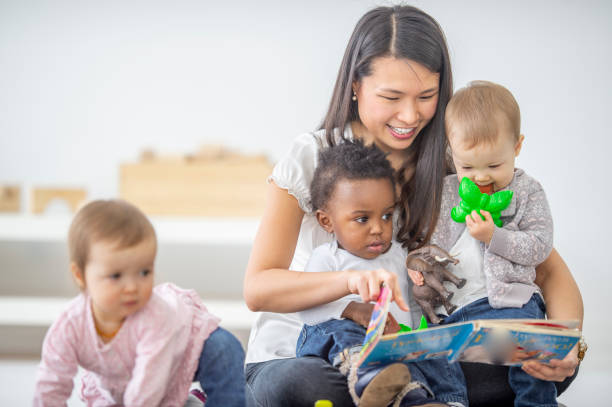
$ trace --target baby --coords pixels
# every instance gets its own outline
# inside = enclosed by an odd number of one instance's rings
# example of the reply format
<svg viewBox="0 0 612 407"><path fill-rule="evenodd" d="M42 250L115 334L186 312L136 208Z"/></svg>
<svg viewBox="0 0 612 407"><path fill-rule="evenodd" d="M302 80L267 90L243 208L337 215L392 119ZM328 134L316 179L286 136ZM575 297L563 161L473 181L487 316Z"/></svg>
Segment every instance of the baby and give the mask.
<svg viewBox="0 0 612 407"><path fill-rule="evenodd" d="M320 226L334 236L334 241L315 248L305 268L306 272L365 270L383 269L396 274L398 285L404 298L411 298L405 265L406 254L403 248L393 240L393 217L396 201L394 172L384 153L374 146L365 147L361 141L348 141L321 151L311 186L312 206ZM314 356L323 358L349 376L348 383L351 394L358 406L385 406L394 401L398 404L416 406L425 405L432 406L445 405L430 398L424 388L433 392L437 399L456 402L452 405L467 405L467 395L460 382L447 383L446 378L455 376L449 372L460 369L458 364L450 365L443 359L406 364L398 363L365 371L354 368L362 346L369 318L359 323L344 318L347 307L363 302L358 295L352 294L338 300L300 312L299 316L305 324L297 341L296 352L298 357ZM392 302L385 334L399 331L398 322L408 325L421 314L410 315Z"/></svg>
<svg viewBox="0 0 612 407"><path fill-rule="evenodd" d="M186 402L191 384L196 379L207 394L207 406L245 406L244 354L241 345L233 335L218 326L220 319L209 313L194 291L181 289L169 283L154 286L154 265L157 249L156 236L153 226L142 212L127 202L116 200L90 202L78 212L72 222L69 233L70 272L82 292L71 302L49 329L43 343L42 358L37 374L34 406L64 406L72 391L73 379L79 366L86 370L79 393L87 405L163 406L182 406Z"/></svg>
<svg viewBox="0 0 612 407"><path fill-rule="evenodd" d="M553 224L545 194L540 184L520 169L515 168L515 159L519 154L524 138L520 131L520 113L518 105L511 93L500 85L483 81L477 81L456 92L447 107L445 116L447 136L457 174L446 177L443 188L441 212L431 242L452 253L458 253L459 264L447 266L457 277L467 279L466 285L460 290L446 282L446 288L454 292L453 300L458 309L444 320L444 324L476 319L519 318L545 318L545 306L539 289L535 282L535 267L550 255L553 241ZM492 193L503 190L513 190L513 198L508 207L501 212L502 227L497 227L489 213L483 210L479 215L475 211L466 216L465 224L453 222L450 215L451 209L459 204L458 185L465 176L473 181L482 192ZM557 405L554 383L539 380L529 375L519 367L510 367L509 382L516 395L515 405L529 405L550 406ZM408 271L415 284L422 285L422 277L418 272ZM437 312L444 315L444 309L440 307Z"/></svg>

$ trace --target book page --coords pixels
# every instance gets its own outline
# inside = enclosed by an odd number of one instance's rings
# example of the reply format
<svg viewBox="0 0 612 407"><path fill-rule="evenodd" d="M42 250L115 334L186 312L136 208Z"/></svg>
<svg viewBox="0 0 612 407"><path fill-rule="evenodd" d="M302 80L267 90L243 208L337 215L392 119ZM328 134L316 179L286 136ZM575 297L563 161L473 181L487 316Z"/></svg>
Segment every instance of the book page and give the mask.
<svg viewBox="0 0 612 407"><path fill-rule="evenodd" d="M474 321L484 323L455 359L461 361L505 365L519 365L528 360L537 360L541 362L547 362L553 359L563 359L579 340L580 335L573 330L560 331L556 328L549 332L536 332L524 329L524 324L499 324L495 326L485 326L485 321Z"/></svg>

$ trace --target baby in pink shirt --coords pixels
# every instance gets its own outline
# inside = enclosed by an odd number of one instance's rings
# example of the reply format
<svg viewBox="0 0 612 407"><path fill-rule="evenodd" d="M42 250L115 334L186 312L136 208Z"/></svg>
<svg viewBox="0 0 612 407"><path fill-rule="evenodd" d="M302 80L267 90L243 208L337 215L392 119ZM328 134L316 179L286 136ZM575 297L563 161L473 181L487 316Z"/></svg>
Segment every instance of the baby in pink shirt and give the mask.
<svg viewBox="0 0 612 407"><path fill-rule="evenodd" d="M90 406L122 405L127 406L184 406L192 381L198 381L207 395L206 406L245 406L244 351L235 336L218 326L220 320L208 312L195 291L181 289L169 283L153 286L155 261L157 245L154 228L144 214L134 206L124 201L92 201L78 212L71 225L69 235L71 272L82 293L72 301L50 328L43 343L42 358L37 374L34 406L65 406L73 388L73 379L79 366L86 370L81 387L81 398Z"/></svg>

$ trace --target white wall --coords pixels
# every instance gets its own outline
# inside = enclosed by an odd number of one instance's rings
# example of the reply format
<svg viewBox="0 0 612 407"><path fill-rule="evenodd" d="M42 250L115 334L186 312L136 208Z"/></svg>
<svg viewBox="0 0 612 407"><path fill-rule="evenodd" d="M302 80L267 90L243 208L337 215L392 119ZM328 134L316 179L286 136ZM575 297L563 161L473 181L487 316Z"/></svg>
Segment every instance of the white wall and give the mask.
<svg viewBox="0 0 612 407"><path fill-rule="evenodd" d="M314 128L324 114L345 44L358 17L377 2L369 1L197 1L37 1L1 0L0 5L0 182L15 182L26 186L39 185L86 186L92 197L106 197L118 194L118 163L135 159L146 146L162 152L191 152L204 143L223 143L246 152L266 152L273 159L279 158L296 134ZM477 78L498 81L512 90L522 108L523 130L527 138L518 164L540 180L546 188L555 219L555 244L573 271L583 293L586 307L585 332L593 350L593 363L611 363L612 357L602 349L612 344L601 326L609 327L606 299L612 283L607 255L611 245L610 186L607 175L610 140L606 124L611 112L612 80L609 73L612 62L612 3L601 1L526 1L497 2L471 1L413 1L436 18L448 36L457 87Z"/></svg>

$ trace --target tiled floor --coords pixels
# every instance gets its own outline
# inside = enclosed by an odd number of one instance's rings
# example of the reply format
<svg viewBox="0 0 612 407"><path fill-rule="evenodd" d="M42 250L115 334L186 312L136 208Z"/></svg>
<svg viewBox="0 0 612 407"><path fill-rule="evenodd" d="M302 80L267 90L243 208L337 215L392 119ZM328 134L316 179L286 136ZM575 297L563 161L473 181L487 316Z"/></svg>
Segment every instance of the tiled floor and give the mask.
<svg viewBox="0 0 612 407"><path fill-rule="evenodd" d="M0 359L0 406L9 406L13 407L30 406L33 397L34 381L37 364L37 360L14 360ZM583 368L573 384L558 400L570 407L595 406L603 406L612 405L603 390L609 389L612 384L612 371L600 371ZM69 407L83 406L74 391L72 396L68 403Z"/></svg>

